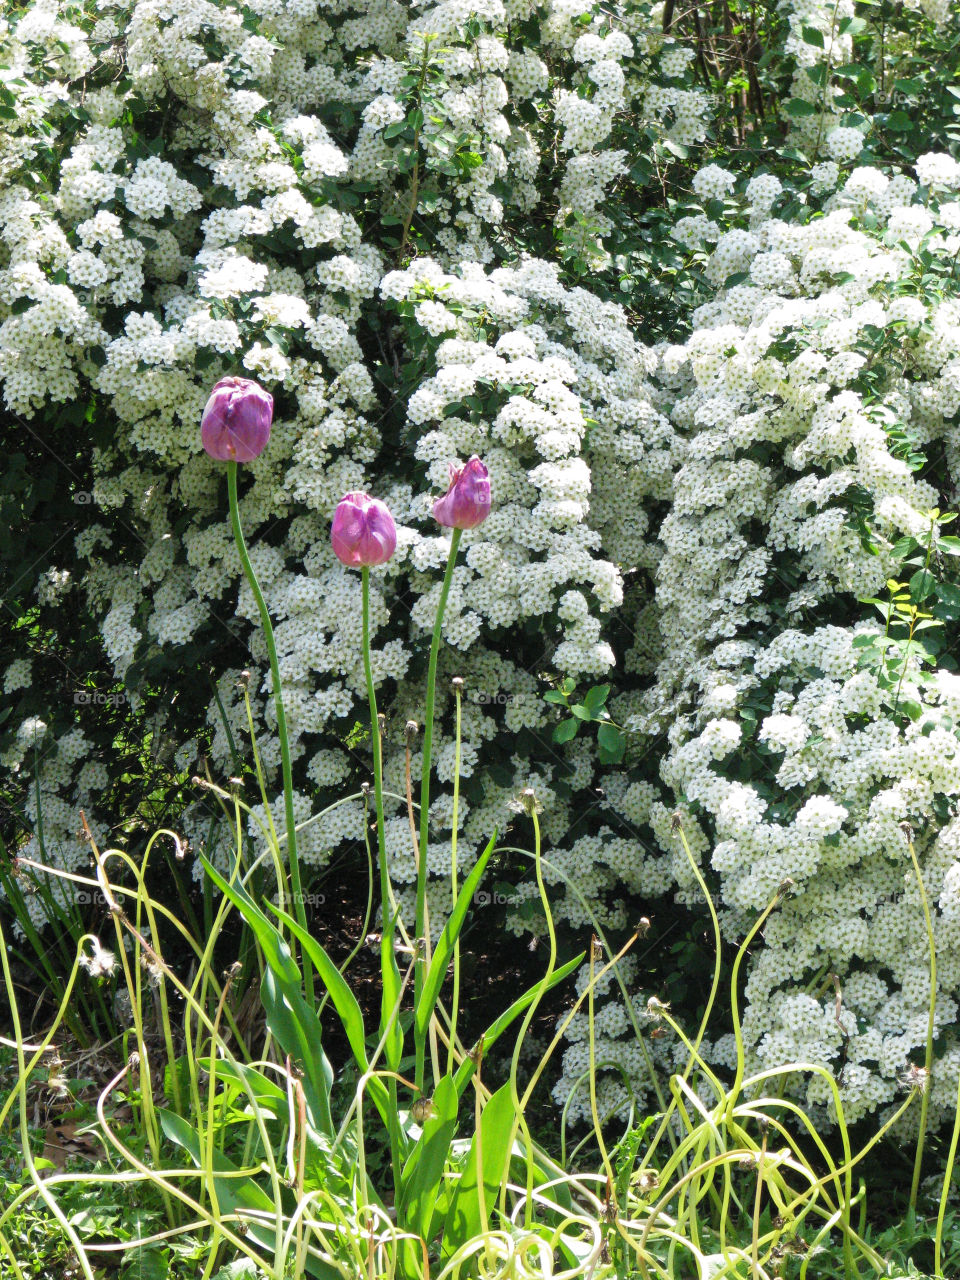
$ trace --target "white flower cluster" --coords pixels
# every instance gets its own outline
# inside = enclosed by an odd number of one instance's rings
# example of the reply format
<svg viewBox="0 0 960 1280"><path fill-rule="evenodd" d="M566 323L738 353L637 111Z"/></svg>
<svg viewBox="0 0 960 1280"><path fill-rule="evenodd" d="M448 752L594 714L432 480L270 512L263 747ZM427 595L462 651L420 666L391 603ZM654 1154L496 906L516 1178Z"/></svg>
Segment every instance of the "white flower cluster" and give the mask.
<svg viewBox="0 0 960 1280"><path fill-rule="evenodd" d="M750 979L746 1029L758 1062L802 1052L836 1066L843 1054L851 1111L878 1105L916 1044L924 1001L923 947L900 823L912 822L943 949L940 1026L953 1017L960 894L953 826L930 816L955 795L952 683L909 663L901 696L921 713L907 723L868 663L877 629L815 625L811 610L876 594L897 564L890 547L904 534L923 539L939 495L916 474L903 447L940 446L954 475L960 470L960 304L911 296L905 284L918 242L941 263L960 249L959 168L949 156L921 156L914 179L857 163L865 135L843 123L818 68L849 61L851 1L797 0L787 8L796 125L824 217L787 223L780 178L758 173L739 195L734 175L715 163L696 173L694 194L726 211L690 210L673 228L678 243L705 259L706 301L687 341L651 348L638 341L630 315L589 287L570 287L555 262L517 252L530 223L608 263L612 194L634 158L619 141L625 120L680 149L704 139L710 102L693 84L690 52L663 35L658 6L566 0L450 0L406 6L391 0L125 0L95 22L55 0L36 0L0 22L0 53L17 106L0 139L0 384L6 409L42 426L63 406L94 405L100 427L75 546L81 572L39 565L35 593L41 607L83 591L118 681L197 643L217 673L205 706L163 705L152 732L181 776L203 756L226 778L247 735L237 676L247 666L260 755L275 788L280 754L264 644L227 521L222 470L201 451L198 423L211 384L228 373L257 377L276 397L269 447L241 472L241 516L276 632L302 819L368 778L358 579L333 557L328 522L344 491L366 489L390 503L399 527L397 555L372 577L373 668L386 718L387 790L405 792L403 725L422 718L423 658L449 542L428 512L452 465L477 451L490 466L496 499L487 523L465 536L445 618L429 869L446 874L452 841L452 675L465 678L459 854L465 865L511 813L518 788L534 786L552 855L557 914L579 929L594 910L615 930L630 927L623 896L693 889L662 789L627 772L600 774L592 741L553 744L543 674L623 679L610 708L633 731L668 733L661 784L684 812L693 853L720 878L726 927L737 934L788 876L798 888L776 915ZM102 838L98 801L109 774L80 728L51 733L47 713L16 717L3 765L39 782L46 860L71 870L86 862L78 809ZM335 850L363 856L363 805L351 800L303 831L304 862L323 866ZM414 862L401 804L388 813L388 851L395 884L409 895ZM838 973L858 1030L829 1026L830 993L796 989L826 965ZM898 362L864 394L877 332L908 334ZM183 819L189 841L224 859L202 798ZM612 1001L601 1011L603 1055L613 1061L631 1018ZM2 674L6 697L30 693L31 661L20 653ZM562 1097L583 1063L583 1024L574 1027ZM525 879L510 923L521 930L536 888ZM430 888L435 928L449 898L439 883ZM421 84L434 95L426 112L414 105Z"/></svg>
<svg viewBox="0 0 960 1280"><path fill-rule="evenodd" d="M665 656L650 694L633 701L633 724L646 732L665 729L671 746L659 770L679 807L695 855L718 876L726 930L738 939L788 880L795 886L770 919L748 981L744 1033L757 1062L809 1061L839 1073L848 1120L894 1099L898 1078L925 1045L929 989L926 933L905 831L912 830L928 897L937 907L938 1029L949 1035L960 987L958 825L950 816L960 796L960 748L954 715L957 677L929 670L919 644L891 686L882 624L812 626L813 610L845 601L855 616L900 568L894 546L905 534L925 546L938 536L928 511L940 504L937 490L917 475L898 442L903 429L921 450L940 447L955 461L960 302L953 296L924 301L904 289L919 238L945 275L958 244L955 200L925 207L909 177L856 168L823 217L797 226L762 213L753 179L743 200L751 231L733 228L720 234L706 274L721 285L734 262L749 278L719 291L695 314L696 329L685 345L662 350L661 376L673 386L672 422L686 437L686 450L660 536L665 553L657 568L657 599ZM623 813L653 829L683 895L698 891L664 805L647 797ZM861 378L883 355L876 342L889 328L918 335L901 353L901 363L866 395ZM819 1076L805 1082L808 1102L829 1111L829 1092ZM836 1024L834 990L816 975L838 974L848 1025ZM854 199L876 219L873 234L850 226ZM918 162L918 176L947 175L950 166L931 155ZM945 1093L933 1112L939 1120L953 1105ZM715 262L734 236L738 255Z"/></svg>
<svg viewBox="0 0 960 1280"><path fill-rule="evenodd" d="M445 674L467 679L462 762L479 787L461 803L465 860L509 817L508 801L530 780L531 743L543 747L537 778L547 831L559 842L596 772L590 753L554 751L540 677L545 669L593 680L615 662L607 630L622 599L622 565L652 564L647 505L665 500L680 454L678 435L652 401L653 354L635 339L623 310L563 284L555 266L535 259L495 268L491 246L508 212L523 217L544 197L538 182L545 144L514 110L523 101L568 143L560 172L563 209L598 211L625 159L607 144L616 115L646 92L646 80L628 89L626 66L636 72L638 40L568 0L526 5L441 3L409 9L379 0L344 7L333 24L313 6L132 0L95 33L109 47L64 68L52 57L52 81L24 91L14 144L0 143L5 181L0 206L0 385L7 407L29 418L91 393L116 425L108 446L91 451L89 520L74 544L87 572L41 580L38 590L82 589L101 625L104 649L118 680L145 654L174 653L201 633L211 637L222 671L208 707L170 747L171 766L189 774L201 753L228 777L248 732L236 675L247 664L259 747L267 772L276 774L279 747L256 608L243 579L226 516L222 471L200 449L198 421L211 384L228 372L257 377L275 394L277 410L268 449L242 472L241 512L253 559L275 620L301 814L370 771L365 746L345 746L351 726L366 713L359 655L359 583L331 554L329 518L344 491L366 488L389 501L401 529L397 557L375 580L373 665L391 725L422 717L422 672L417 655L431 622L448 541L429 516L429 498L446 488L448 465L480 451L492 470L497 505L480 533L466 536L446 615ZM470 162L448 179L421 172L436 252L398 273L378 240L379 214L402 212L411 191L385 135L411 109L405 78L426 49L442 71L441 106L423 121L423 153L435 160L450 128L470 147ZM100 776L78 762L41 775L48 844L75 852L76 811L94 812ZM442 698L431 866L442 875L449 862L450 705ZM10 66L33 66L36 42L59 49L73 34L44 26L53 3L1 31ZM358 807L344 806L303 838L303 859L316 864L363 836ZM425 355L401 413L375 389L373 362L391 368L400 343ZM50 190L37 199L32 162L80 100ZM222 858L226 845L209 843L210 806L200 800L184 819L189 841ZM397 884L410 883L412 860L401 822L390 851ZM403 793L403 744L394 733L385 761L393 791ZM162 147L145 147L138 122L145 114L165 128ZM526 42L535 10L552 67ZM22 662L3 673L9 694L25 687ZM161 711L158 740L185 710L182 703ZM373 234L362 234L354 185L362 189ZM11 763L30 770L30 749L18 739ZM378 308L388 323L375 335L367 317ZM334 130L337 111L360 125ZM479 39L461 35L468 22L481 23ZM595 126L576 124L580 100ZM554 790L558 769L575 784Z"/></svg>

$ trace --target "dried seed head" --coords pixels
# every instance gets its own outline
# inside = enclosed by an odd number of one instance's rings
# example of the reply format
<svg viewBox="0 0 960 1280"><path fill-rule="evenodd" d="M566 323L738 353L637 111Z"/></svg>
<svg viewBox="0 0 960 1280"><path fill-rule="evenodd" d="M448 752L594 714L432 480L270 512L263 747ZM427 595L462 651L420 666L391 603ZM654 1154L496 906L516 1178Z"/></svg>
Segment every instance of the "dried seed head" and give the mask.
<svg viewBox="0 0 960 1280"><path fill-rule="evenodd" d="M417 721L411 719L406 722L405 729L405 737L408 744L412 744L418 733L419 729Z"/></svg>
<svg viewBox="0 0 960 1280"><path fill-rule="evenodd" d="M509 807L513 812L522 813L531 816L542 812L542 806L538 801L533 787L528 787L523 789L515 800L509 802Z"/></svg>
<svg viewBox="0 0 960 1280"><path fill-rule="evenodd" d="M638 1195L646 1195L655 1190L659 1184L659 1175L653 1170L645 1169L634 1173L631 1179L631 1186Z"/></svg>
<svg viewBox="0 0 960 1280"><path fill-rule="evenodd" d="M635 930L636 933L639 938L645 938L651 927L651 922L649 918L645 917L641 917L637 923Z"/></svg>
<svg viewBox="0 0 960 1280"><path fill-rule="evenodd" d="M248 688L251 678L251 673L249 669L244 669L239 675L237 679L237 688L241 690Z"/></svg>
<svg viewBox="0 0 960 1280"><path fill-rule="evenodd" d="M900 1083L905 1088L918 1091L921 1095L925 1093L929 1087L930 1077L929 1071L923 1067L911 1063L900 1078Z"/></svg>
<svg viewBox="0 0 960 1280"><path fill-rule="evenodd" d="M455 694L462 693L465 684L464 679L458 676L451 679L451 687Z"/></svg>
<svg viewBox="0 0 960 1280"><path fill-rule="evenodd" d="M410 1111L411 1118L418 1123L422 1123L431 1117L435 1112L433 1101L431 1097L424 1095L414 1100L411 1106Z"/></svg>
<svg viewBox="0 0 960 1280"><path fill-rule="evenodd" d="M159 987L163 978L162 970L155 957L143 951L140 958L140 964L146 975L150 985L154 987Z"/></svg>
<svg viewBox="0 0 960 1280"><path fill-rule="evenodd" d="M671 820L671 832L678 833L682 828L682 815L679 811L675 811L672 815Z"/></svg>

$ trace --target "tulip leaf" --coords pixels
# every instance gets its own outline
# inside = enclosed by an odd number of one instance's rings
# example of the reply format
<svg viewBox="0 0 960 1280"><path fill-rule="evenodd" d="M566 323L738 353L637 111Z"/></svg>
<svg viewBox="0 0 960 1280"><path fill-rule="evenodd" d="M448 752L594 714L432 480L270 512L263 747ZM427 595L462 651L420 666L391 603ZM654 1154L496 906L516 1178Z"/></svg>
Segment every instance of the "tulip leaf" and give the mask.
<svg viewBox="0 0 960 1280"><path fill-rule="evenodd" d="M339 1016L358 1067L364 1074L369 1068L366 1051L365 1031L361 1009L346 980L321 945L287 913L269 904L270 908L287 926L298 939L324 985ZM385 1106L389 1105L386 1088L378 1077L372 1077L368 1082L368 1090L386 1122Z"/></svg>
<svg viewBox="0 0 960 1280"><path fill-rule="evenodd" d="M441 1257L445 1260L467 1241L480 1236L483 1226L480 1210L481 1185L487 1220L503 1181L511 1155L513 1126L516 1114L510 1081L491 1096L481 1112L480 1124L471 1141L464 1169L457 1181L451 1204L444 1223Z"/></svg>
<svg viewBox="0 0 960 1280"><path fill-rule="evenodd" d="M236 907L256 937L271 968L286 982L299 984L301 977L300 971L285 940L268 918L252 899L244 886L238 879L228 882L209 861L201 851L198 856L207 874Z"/></svg>
<svg viewBox="0 0 960 1280"><path fill-rule="evenodd" d="M424 1122L421 1134L409 1156L402 1172L398 1202L398 1223L427 1241L431 1238L431 1225L435 1207L455 1132L459 1099L452 1076L446 1075L440 1081L433 1095L431 1113Z"/></svg>

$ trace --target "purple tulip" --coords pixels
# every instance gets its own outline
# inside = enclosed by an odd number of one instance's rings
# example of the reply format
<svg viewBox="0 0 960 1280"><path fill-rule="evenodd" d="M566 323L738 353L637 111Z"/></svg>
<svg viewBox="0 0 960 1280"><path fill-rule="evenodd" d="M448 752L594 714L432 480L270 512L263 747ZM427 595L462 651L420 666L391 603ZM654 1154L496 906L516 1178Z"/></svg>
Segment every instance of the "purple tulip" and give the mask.
<svg viewBox="0 0 960 1280"><path fill-rule="evenodd" d="M201 435L203 447L210 456L221 461L249 462L258 457L264 450L269 439L273 412L273 397L254 381L238 377L225 377L215 385L203 412L201 423Z"/></svg>
<svg viewBox="0 0 960 1280"><path fill-rule="evenodd" d="M363 493L348 493L339 502L332 521L331 538L334 551L340 561L350 567L374 566L387 562L396 550L397 538L395 523L388 507L381 501Z"/></svg>
<svg viewBox="0 0 960 1280"><path fill-rule="evenodd" d="M491 509L491 489L488 469L477 455L473 455L461 470L450 467L450 485L446 494L433 505L433 516L442 526L462 529L474 528L485 520Z"/></svg>

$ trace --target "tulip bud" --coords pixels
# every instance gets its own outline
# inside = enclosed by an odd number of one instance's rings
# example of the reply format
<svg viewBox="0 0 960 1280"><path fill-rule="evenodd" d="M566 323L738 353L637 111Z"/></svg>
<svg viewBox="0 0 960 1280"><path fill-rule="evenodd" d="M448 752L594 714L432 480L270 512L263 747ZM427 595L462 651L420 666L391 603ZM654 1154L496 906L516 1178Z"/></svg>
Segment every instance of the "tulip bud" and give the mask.
<svg viewBox="0 0 960 1280"><path fill-rule="evenodd" d="M249 462L259 456L265 448L269 439L273 412L273 397L254 381L237 377L227 377L219 381L214 387L203 412L201 423L201 435L203 447L210 456L221 461Z"/></svg>
<svg viewBox="0 0 960 1280"><path fill-rule="evenodd" d="M348 493L341 500L336 509L331 530L331 540L335 554L346 566L357 567L379 565L389 560L396 549L397 539L395 523L387 506L381 501L362 493Z"/></svg>
<svg viewBox="0 0 960 1280"><path fill-rule="evenodd" d="M463 469L450 468L450 485L446 494L433 505L433 516L442 526L461 529L469 529L478 526L489 514L491 502L491 489L488 469L477 455L473 455Z"/></svg>

